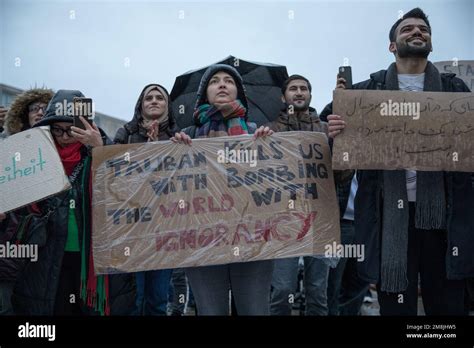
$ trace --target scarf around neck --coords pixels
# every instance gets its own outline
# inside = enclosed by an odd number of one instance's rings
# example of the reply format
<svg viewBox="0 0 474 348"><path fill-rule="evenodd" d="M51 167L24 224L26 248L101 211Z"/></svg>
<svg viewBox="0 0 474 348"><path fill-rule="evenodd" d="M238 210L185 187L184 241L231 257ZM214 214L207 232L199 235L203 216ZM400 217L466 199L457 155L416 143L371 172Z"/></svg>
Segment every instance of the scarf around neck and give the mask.
<svg viewBox="0 0 474 348"><path fill-rule="evenodd" d="M197 137L214 137L229 136L247 134L249 133L246 121L246 109L239 99L234 101L229 103L215 104L204 104L200 106L195 110L194 115L195 122L198 126Z"/></svg>
<svg viewBox="0 0 474 348"><path fill-rule="evenodd" d="M74 143L66 147L61 147L56 141L55 143L56 147L66 173L69 177L71 175L74 169L81 159L81 152L80 150L83 144L79 142Z"/></svg>
<svg viewBox="0 0 474 348"><path fill-rule="evenodd" d="M85 305L97 311L102 315L110 315L109 290L109 279L107 275L96 275L94 271L93 255L92 250L92 213L91 209L92 193L91 166L91 157L85 157L83 166L77 180L81 180L78 193L81 197L82 204L74 209L69 210L69 214L75 214L74 210L81 209L82 224L78 225L75 216L70 220L68 216L68 229L76 235L82 235L81 258L80 293L82 299ZM70 145L66 147L61 147L55 142L57 149L65 170L69 177L82 159L80 148L84 145L79 142Z"/></svg>
<svg viewBox="0 0 474 348"><path fill-rule="evenodd" d="M388 292L400 292L406 290L408 285L407 272L408 233L409 217L408 201L406 183L406 170L384 170L381 180L383 194L382 244L381 249L381 290ZM415 217L415 229L435 230L444 229L446 225L446 202L443 172L435 172L417 171L417 183ZM442 85L439 72L429 61L425 70L424 91L442 91ZM399 90L398 76L396 64L392 63L386 72L385 90ZM403 200L404 208L399 210L399 200Z"/></svg>

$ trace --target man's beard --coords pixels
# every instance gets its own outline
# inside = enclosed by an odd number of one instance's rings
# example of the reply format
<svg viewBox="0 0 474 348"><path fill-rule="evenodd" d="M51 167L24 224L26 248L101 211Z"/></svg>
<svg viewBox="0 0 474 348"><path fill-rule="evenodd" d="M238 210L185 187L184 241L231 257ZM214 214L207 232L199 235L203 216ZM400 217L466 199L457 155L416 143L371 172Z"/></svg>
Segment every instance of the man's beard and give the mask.
<svg viewBox="0 0 474 348"><path fill-rule="evenodd" d="M396 43L397 53L400 58L427 58L431 51L431 44L427 43L425 46L421 47L411 46L406 43Z"/></svg>
<svg viewBox="0 0 474 348"><path fill-rule="evenodd" d="M299 106L294 103L293 103L289 105L293 106L293 108L295 112L300 112L308 110L309 106L309 102L305 102L302 106Z"/></svg>

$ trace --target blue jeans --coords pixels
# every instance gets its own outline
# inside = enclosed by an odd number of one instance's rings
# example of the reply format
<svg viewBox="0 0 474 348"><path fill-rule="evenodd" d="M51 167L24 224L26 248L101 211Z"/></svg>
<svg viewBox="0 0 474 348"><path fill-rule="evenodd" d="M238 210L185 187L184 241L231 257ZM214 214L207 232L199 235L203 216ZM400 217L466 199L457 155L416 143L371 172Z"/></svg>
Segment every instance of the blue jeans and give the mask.
<svg viewBox="0 0 474 348"><path fill-rule="evenodd" d="M137 293L136 300L136 315L167 315L167 304L169 287L172 271L173 270L157 270L153 271L139 272L135 274L136 278Z"/></svg>
<svg viewBox="0 0 474 348"><path fill-rule="evenodd" d="M356 316L360 314L360 310L363 303L364 296L369 288L369 283L365 282L358 276L357 269L357 258L341 258L336 268L330 270L329 274L328 289L328 299L329 315L336 315ZM346 220L341 220L341 244L346 245L353 243L355 235L354 225L352 221Z"/></svg>
<svg viewBox="0 0 474 348"><path fill-rule="evenodd" d="M229 315L230 311L230 295L229 290L231 290L234 298L237 315L243 316L254 315L269 315L269 302L271 283L271 277L273 269L273 260L264 260L251 262L235 263L222 265L187 268L185 271L191 288L194 294L198 315Z"/></svg>
<svg viewBox="0 0 474 348"><path fill-rule="evenodd" d="M304 287L306 302L306 308L305 315L317 315L324 316L328 314L327 299L327 286L329 267L327 260L306 256L304 260L305 269L304 274ZM272 281L271 308L270 306L271 315L291 315L291 309L292 307L291 294L294 299L295 292L297 285L298 261L299 257L274 260L275 264Z"/></svg>
<svg viewBox="0 0 474 348"><path fill-rule="evenodd" d="M168 310L172 316L176 316L183 315L185 310L185 306L187 301L188 295L188 288L186 276L183 268L177 268L179 269L174 269L172 274L171 279L169 290L169 299Z"/></svg>

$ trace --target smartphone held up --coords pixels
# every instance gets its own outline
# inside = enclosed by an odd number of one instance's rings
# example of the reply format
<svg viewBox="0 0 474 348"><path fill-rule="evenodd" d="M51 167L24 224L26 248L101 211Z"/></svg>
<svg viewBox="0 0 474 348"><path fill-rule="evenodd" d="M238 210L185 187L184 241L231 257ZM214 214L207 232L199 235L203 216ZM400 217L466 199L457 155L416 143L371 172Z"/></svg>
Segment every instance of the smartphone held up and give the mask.
<svg viewBox="0 0 474 348"><path fill-rule="evenodd" d="M94 104L91 98L79 97L74 97L74 118L73 125L78 128L85 129L85 126L79 117L82 116L91 126L95 116Z"/></svg>
<svg viewBox="0 0 474 348"><path fill-rule="evenodd" d="M344 78L345 80L345 88L348 89L352 89L352 74L351 67L349 66L341 66L340 68L339 66L338 78Z"/></svg>

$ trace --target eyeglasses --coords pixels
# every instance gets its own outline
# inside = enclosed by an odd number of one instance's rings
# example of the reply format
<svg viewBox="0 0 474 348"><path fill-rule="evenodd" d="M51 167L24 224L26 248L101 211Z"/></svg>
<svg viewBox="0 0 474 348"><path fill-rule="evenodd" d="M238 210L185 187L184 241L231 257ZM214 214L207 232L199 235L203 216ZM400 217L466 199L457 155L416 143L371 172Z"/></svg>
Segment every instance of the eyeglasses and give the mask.
<svg viewBox="0 0 474 348"><path fill-rule="evenodd" d="M66 129L60 128L62 127L57 127L51 126L50 129L52 134L58 137L62 137L65 132L69 137L72 137L71 131L72 133L71 127L69 127Z"/></svg>
<svg viewBox="0 0 474 348"><path fill-rule="evenodd" d="M42 110L44 113L46 110L47 105L41 104L32 104L34 105L30 105L28 109L30 113L31 112L39 112L37 111Z"/></svg>

